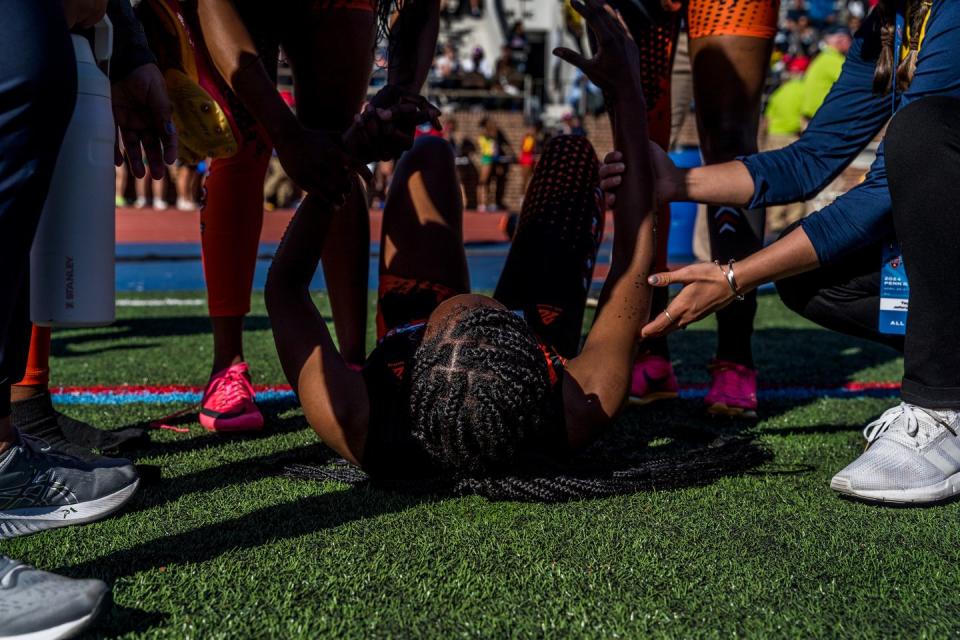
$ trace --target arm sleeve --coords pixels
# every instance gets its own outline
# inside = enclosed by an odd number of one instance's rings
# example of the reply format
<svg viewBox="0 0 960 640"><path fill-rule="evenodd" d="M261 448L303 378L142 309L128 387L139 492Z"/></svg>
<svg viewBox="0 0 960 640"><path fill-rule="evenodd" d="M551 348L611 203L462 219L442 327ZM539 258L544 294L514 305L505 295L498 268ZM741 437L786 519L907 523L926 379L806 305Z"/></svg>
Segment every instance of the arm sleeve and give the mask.
<svg viewBox="0 0 960 640"><path fill-rule="evenodd" d="M846 254L893 235L892 211L885 164L884 145L881 144L874 162L864 182L840 197L829 206L807 218L803 224L822 264L827 264ZM909 88L900 98L898 110L924 97L935 95L948 95L960 98L960 75L957 71L954 51L960 44L960 3L943 3L938 6L939 11L931 17L926 35L918 57L916 72Z"/></svg>
<svg viewBox="0 0 960 640"><path fill-rule="evenodd" d="M824 188L851 162L879 131L890 114L890 97L874 95L872 88L878 38L874 34L875 15L873 13L858 33L844 63L841 74L799 140L783 149L761 153L741 158L754 180L755 192L749 208L807 200Z"/></svg>
<svg viewBox="0 0 960 640"><path fill-rule="evenodd" d="M143 28L133 11L130 0L109 0L107 14L113 24L114 32L114 47L110 67L111 81L115 82L121 80L138 67L144 64L157 62L149 48Z"/></svg>

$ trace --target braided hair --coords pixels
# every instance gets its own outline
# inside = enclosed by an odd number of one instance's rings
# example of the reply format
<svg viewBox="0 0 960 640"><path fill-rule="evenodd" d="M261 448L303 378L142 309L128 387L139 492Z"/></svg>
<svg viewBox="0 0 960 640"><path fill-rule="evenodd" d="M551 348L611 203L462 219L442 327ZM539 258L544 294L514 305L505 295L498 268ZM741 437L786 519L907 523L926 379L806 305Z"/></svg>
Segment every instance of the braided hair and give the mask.
<svg viewBox="0 0 960 640"><path fill-rule="evenodd" d="M423 341L415 354L410 381L410 421L412 434L444 473L457 476L495 473L522 466L565 436L553 406L554 397L544 354L538 342L523 319L503 308L479 307L463 310L437 334Z"/></svg>
<svg viewBox="0 0 960 640"><path fill-rule="evenodd" d="M413 494L452 495L478 495L493 500L556 502L700 485L753 468L769 460L771 454L748 437L705 437L694 433L695 446L667 455L640 445L621 430L613 430L585 451L570 459L564 455L566 435L554 390L550 386L544 355L524 320L501 308L480 307L464 310L443 332L422 341L411 366L410 421L412 432L442 472L433 478L372 478L373 483L385 489ZM290 478L360 484L371 480L362 472L344 462L307 460L300 464L284 464L282 473ZM683 427L670 425L669 434L682 436Z"/></svg>
<svg viewBox="0 0 960 640"><path fill-rule="evenodd" d="M655 453L638 446L619 442L615 435L610 434L589 449L571 460L511 472L460 477L452 476L430 480L374 480L374 484L384 489L417 495L461 496L478 495L493 501L515 501L553 503L584 499L594 499L652 490L662 491L710 484L722 477L746 473L773 458L768 449L759 445L751 437L722 435L704 440L691 447L682 446L669 455ZM371 482L368 476L343 460L318 460L305 457L302 462L281 464L281 474L289 478L322 482L332 481L357 486Z"/></svg>
<svg viewBox="0 0 960 640"><path fill-rule="evenodd" d="M881 0L876 9L879 17L878 26L881 47L874 73L873 86L874 93L885 95L891 90L891 77L896 67L896 81L897 91L905 91L909 88L915 73L922 29L932 5L932 0L906 0L906 12L909 28L904 44L908 47L908 55L898 64L894 61L899 60L900 52L894 51L895 41L896 0Z"/></svg>

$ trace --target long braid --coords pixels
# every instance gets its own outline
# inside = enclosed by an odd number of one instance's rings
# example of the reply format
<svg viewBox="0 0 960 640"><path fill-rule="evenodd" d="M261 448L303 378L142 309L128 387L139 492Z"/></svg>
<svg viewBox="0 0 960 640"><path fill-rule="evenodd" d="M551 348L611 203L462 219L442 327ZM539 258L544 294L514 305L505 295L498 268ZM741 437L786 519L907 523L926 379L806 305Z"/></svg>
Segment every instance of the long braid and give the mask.
<svg viewBox="0 0 960 640"><path fill-rule="evenodd" d="M532 470L522 475L440 478L432 480L392 480L387 484L377 483L388 490L421 495L478 495L494 501L516 501L553 503L583 499L594 499L652 490L659 491L706 485L722 477L740 474L755 468L771 459L771 453L747 437L721 437L692 449L686 449L673 456L638 459L625 455L622 443L603 441L591 449L592 455L583 454L565 464L544 465L540 470ZM341 461L331 464L300 464L284 466L283 473L287 477L317 481L333 481L353 485L367 481L365 474Z"/></svg>
<svg viewBox="0 0 960 640"><path fill-rule="evenodd" d="M873 84L873 92L882 96L890 92L891 76L893 72L895 56L894 52L895 34L895 11L890 5L893 0L881 0L875 9L878 15L879 35L881 46L874 73Z"/></svg>
<svg viewBox="0 0 960 640"><path fill-rule="evenodd" d="M901 93L909 88L915 73L923 25L932 5L932 0L923 0L919 2L913 2L908 11L910 22L910 28L906 43L909 52L897 69L897 88Z"/></svg>
<svg viewBox="0 0 960 640"><path fill-rule="evenodd" d="M908 55L898 63L901 52L895 51L896 11L894 6L895 0L881 0L877 6L879 35L881 46L874 74L873 91L878 94L885 95L890 92L892 75L896 67L896 82L898 91L907 91L915 73L923 24L932 6L932 0L907 0L906 13L909 19L909 35L905 43L908 49Z"/></svg>

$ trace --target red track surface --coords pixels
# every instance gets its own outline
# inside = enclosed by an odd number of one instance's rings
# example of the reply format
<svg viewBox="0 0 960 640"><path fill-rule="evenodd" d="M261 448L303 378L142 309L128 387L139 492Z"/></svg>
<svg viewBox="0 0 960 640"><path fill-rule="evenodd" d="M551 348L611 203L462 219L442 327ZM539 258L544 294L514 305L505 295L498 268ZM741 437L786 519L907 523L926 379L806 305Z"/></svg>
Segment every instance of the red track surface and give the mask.
<svg viewBox="0 0 960 640"><path fill-rule="evenodd" d="M200 243L200 215L198 211L187 212L172 210L159 211L150 209L141 210L126 208L118 208L116 216L116 238L118 243ZM500 227L502 214L466 212L464 216L464 240L471 243L490 242L503 242L508 239ZM290 209L265 212L261 243L278 243L293 213ZM382 218L382 210L371 210L371 240L379 243Z"/></svg>

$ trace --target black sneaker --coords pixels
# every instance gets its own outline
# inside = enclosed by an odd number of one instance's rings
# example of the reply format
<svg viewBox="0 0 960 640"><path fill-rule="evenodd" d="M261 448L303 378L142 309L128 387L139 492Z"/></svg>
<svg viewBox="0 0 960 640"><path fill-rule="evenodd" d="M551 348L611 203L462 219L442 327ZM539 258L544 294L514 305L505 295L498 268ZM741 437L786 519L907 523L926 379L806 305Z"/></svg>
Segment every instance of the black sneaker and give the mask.
<svg viewBox="0 0 960 640"><path fill-rule="evenodd" d="M13 425L21 433L29 435L41 440L50 445L54 451L88 461L95 461L102 458L92 452L93 449L106 450L115 450L127 445L149 441L144 429L132 429L115 432L100 430L86 423L72 419L56 411L53 407L49 392L35 397L11 403L11 420Z"/></svg>

